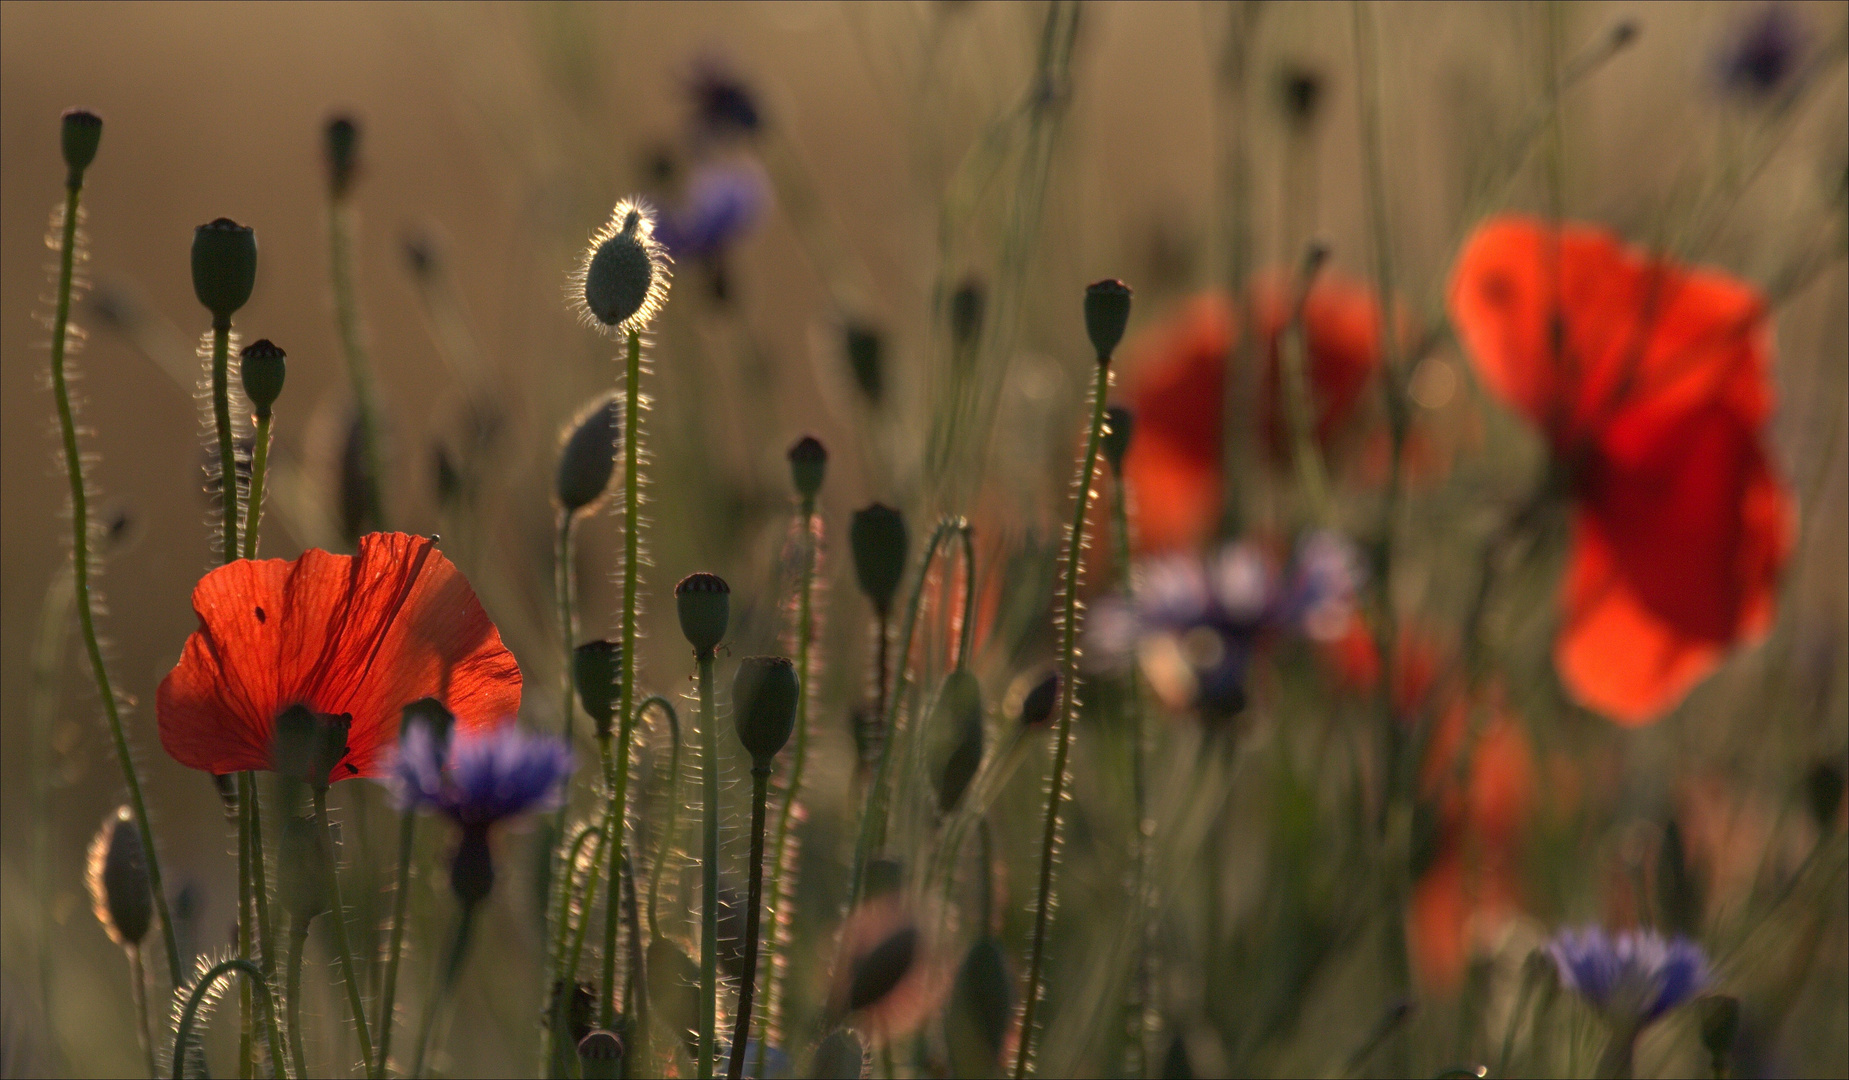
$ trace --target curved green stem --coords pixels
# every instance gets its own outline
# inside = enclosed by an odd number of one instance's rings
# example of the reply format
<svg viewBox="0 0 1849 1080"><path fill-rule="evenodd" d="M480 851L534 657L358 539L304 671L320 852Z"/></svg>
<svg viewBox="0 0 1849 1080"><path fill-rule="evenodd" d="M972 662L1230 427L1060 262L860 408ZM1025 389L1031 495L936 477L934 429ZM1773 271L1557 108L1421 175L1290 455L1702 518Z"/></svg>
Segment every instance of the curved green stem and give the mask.
<svg viewBox="0 0 1849 1080"><path fill-rule="evenodd" d="M701 982L698 1028L698 1077L702 1080L712 1080L715 1068L716 1042L719 826L718 744L713 696L714 653L706 650L697 656L701 738L703 795Z"/></svg>
<svg viewBox="0 0 1849 1080"><path fill-rule="evenodd" d="M890 692L884 707L881 750L873 781L868 792L856 845L849 895L850 910L859 900L864 884L866 866L876 848L884 842L886 813L885 796L889 785L894 744L897 740L896 721L904 686L904 673L921 607L924 587L932 563L940 546L948 535L959 527L955 521L945 520L936 527L922 557L909 600Z"/></svg>
<svg viewBox="0 0 1849 1080"><path fill-rule="evenodd" d="M247 982L252 985L265 1010L273 1008L273 999L258 967L246 959L234 958L222 962L207 971L190 992L183 1007L175 1038L172 1062L173 1077L178 1080L183 1076L186 1059L186 1051L190 1044L199 1008L212 987L222 978L233 972L242 974ZM279 1047L272 1045L271 1050L272 1073L277 1078L285 1077Z"/></svg>
<svg viewBox="0 0 1849 1080"><path fill-rule="evenodd" d="M304 947L312 919L292 915L285 988L289 1045L298 1080L305 1080L310 1075L307 1069L304 1043L300 1018L300 986Z"/></svg>
<svg viewBox="0 0 1849 1080"><path fill-rule="evenodd" d="M326 789L317 787L314 793L314 810L318 826L317 832L324 849L329 882L330 918L334 934L336 948L346 986L350 1010L359 1040L363 1066L369 1075L375 1071L375 1059L359 982L351 951L340 888L336 854L334 850L326 807Z"/></svg>
<svg viewBox="0 0 1849 1080"><path fill-rule="evenodd" d="M976 560L973 537L973 528L966 520L961 522L958 530L963 550L965 579L956 665L957 670L967 669L974 641L976 597Z"/></svg>
<svg viewBox="0 0 1849 1080"><path fill-rule="evenodd" d="M728 1071L728 1080L741 1080L752 1012L758 958L766 809L770 771L768 759L752 768L753 788L752 825L748 895L746 918L744 964Z"/></svg>
<svg viewBox="0 0 1849 1080"><path fill-rule="evenodd" d="M377 1059L373 1071L374 1080L383 1080L389 1066L390 1050L395 1024L395 999L401 959L410 887L410 875L416 819L414 810L407 806L401 817L392 918L384 978L375 1024L379 1039Z"/></svg>
<svg viewBox="0 0 1849 1080"><path fill-rule="evenodd" d="M663 872L678 826L680 803L678 796L682 749L682 737L677 713L672 704L664 697L654 695L643 700L638 707L638 713L644 711L652 704L658 704L668 719L672 740L666 798L668 806L668 814L651 868L647 908L650 939L659 937L657 915L660 884Z"/></svg>
<svg viewBox="0 0 1849 1080"><path fill-rule="evenodd" d="M768 1047L777 1016L779 983L775 966L780 933L780 915L785 899L785 888L793 888L793 881L786 881L786 874L794 875L790 845L792 823L799 801L807 757L811 640L813 633L813 593L817 556L814 526L815 508L813 498L803 499L799 515L804 543L803 563L798 588L796 663L799 685L791 769L779 812L775 840L771 847L773 869L768 898L768 915L762 948L767 977L753 1073L757 1076L764 1076ZM653 891L651 887L651 933L653 928Z"/></svg>
<svg viewBox="0 0 1849 1080"><path fill-rule="evenodd" d="M267 410L256 416L251 484L246 501L243 541L243 558L256 559L267 468L267 460L272 431L272 416Z"/></svg>
<svg viewBox="0 0 1849 1080"><path fill-rule="evenodd" d="M137 770L125 736L120 708L97 637L91 593L88 500L65 367L72 289L76 235L82 185L81 173L74 172L67 186L62 225L56 310L53 323L50 364L64 458L71 497L72 541L72 571L78 617L93 676L128 792L137 827L143 838L149 881L160 924L173 987L183 983L182 963L164 889L158 853Z"/></svg>
<svg viewBox="0 0 1849 1080"><path fill-rule="evenodd" d="M1033 934L1018 1051L1014 1071L1016 1080L1026 1076L1032 1056L1046 934L1049 921L1052 877L1077 695L1079 607L1078 592L1086 522L1105 417L1110 374L1108 361L1098 363L1092 394L1092 413L1085 454L1078 477L1075 509L1065 556L1066 579L1064 588L1059 659L1061 683L1057 708L1057 741L1044 825Z"/></svg>
<svg viewBox="0 0 1849 1080"><path fill-rule="evenodd" d="M409 1075L414 1079L423 1075L431 1034L441 1007L450 996L457 981L466 952L477 904L463 903L456 932L432 993L427 1000L420 1025L413 1066Z"/></svg>
<svg viewBox="0 0 1849 1080"><path fill-rule="evenodd" d="M330 205L329 228L330 266L339 335L348 364L360 429L362 456L366 473L363 497L374 527L383 530L387 528L382 492L383 474L380 464L378 429L370 367L362 338L352 263L351 210L344 196L335 196Z"/></svg>

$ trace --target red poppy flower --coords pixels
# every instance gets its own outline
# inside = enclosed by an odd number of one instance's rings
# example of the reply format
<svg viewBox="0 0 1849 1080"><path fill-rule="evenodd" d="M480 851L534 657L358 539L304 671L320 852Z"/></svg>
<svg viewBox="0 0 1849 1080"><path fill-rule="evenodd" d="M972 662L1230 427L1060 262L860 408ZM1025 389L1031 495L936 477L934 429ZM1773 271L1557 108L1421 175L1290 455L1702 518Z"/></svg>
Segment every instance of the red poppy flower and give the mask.
<svg viewBox="0 0 1849 1080"><path fill-rule="evenodd" d="M1140 335L1125 349L1130 385L1127 396L1137 424L1125 465L1126 477L1135 495L1136 535L1140 550L1172 550L1199 546L1211 533L1220 513L1223 413L1226 365L1238 332L1232 302L1223 293L1205 293L1188 300L1174 317ZM1303 303L1309 379L1315 407L1315 435L1326 448L1335 442L1356 411L1362 393L1379 362L1379 308L1370 291L1332 271L1320 273ZM1290 286L1281 274L1257 278L1250 289L1250 318L1264 350L1262 427L1273 453L1282 460L1288 447L1280 389L1280 339L1291 318Z"/></svg>
<svg viewBox="0 0 1849 1080"><path fill-rule="evenodd" d="M1770 624L1778 578L1792 541L1793 501L1771 470L1760 432L1772 406L1770 333L1763 301L1752 287L1714 271L1687 268L1627 248L1604 231L1577 225L1554 230L1532 219L1508 217L1482 225L1464 247L1449 290L1452 321L1487 386L1541 428L1553 452L1572 473L1575 502L1573 554L1562 588L1563 619L1554 654L1563 681L1578 699L1624 724L1646 724L1669 709L1714 668L1731 645L1762 633Z"/></svg>
<svg viewBox="0 0 1849 1080"><path fill-rule="evenodd" d="M293 704L303 704L317 712L352 716L347 754L331 773L331 780L382 774L397 736L402 706L425 697L439 698L455 715L459 729L491 728L512 717L519 707L522 680L518 667L463 576L427 538L392 532L361 536L358 555L347 556L311 549L295 560L238 560L207 573L192 593L200 628L187 639L180 662L158 687L157 714L162 745L180 763L216 774L270 768L274 717Z"/></svg>

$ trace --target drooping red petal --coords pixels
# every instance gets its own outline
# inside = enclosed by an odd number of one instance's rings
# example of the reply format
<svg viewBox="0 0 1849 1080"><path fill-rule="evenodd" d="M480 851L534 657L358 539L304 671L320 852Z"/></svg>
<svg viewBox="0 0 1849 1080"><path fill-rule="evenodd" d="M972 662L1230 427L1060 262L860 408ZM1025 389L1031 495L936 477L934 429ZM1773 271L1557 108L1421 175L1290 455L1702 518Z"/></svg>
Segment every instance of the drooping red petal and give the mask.
<svg viewBox="0 0 1849 1080"><path fill-rule="evenodd" d="M268 767L274 717L298 702L319 712L352 715L348 754L330 779L379 773L387 749L395 743L402 706L427 695L445 701L463 729L492 726L512 717L519 707L521 681L518 667L463 576L426 538L396 533L362 536L358 555L343 557L312 548L296 560L239 560L206 574L192 595L200 627L187 640L179 665L162 681L156 701L162 744L177 761L215 774Z"/></svg>

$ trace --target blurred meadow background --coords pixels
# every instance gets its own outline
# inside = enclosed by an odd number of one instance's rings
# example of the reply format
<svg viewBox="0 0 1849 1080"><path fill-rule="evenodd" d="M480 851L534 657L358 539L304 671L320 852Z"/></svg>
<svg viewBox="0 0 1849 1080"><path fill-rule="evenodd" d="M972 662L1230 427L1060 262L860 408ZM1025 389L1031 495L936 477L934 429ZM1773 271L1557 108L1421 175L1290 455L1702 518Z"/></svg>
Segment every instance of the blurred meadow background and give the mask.
<svg viewBox="0 0 1849 1080"><path fill-rule="evenodd" d="M1055 657L1055 563L1094 369L1079 301L1088 282L1119 277L1136 291L1113 403L1189 348L1230 281L1296 273L1312 240L1327 247L1327 273L1378 293L1377 219L1407 340L1402 368L1372 373L1326 454L1327 525L1374 555L1393 507L1391 589L1361 606L1376 636L1428 642L1434 666L1493 670L1469 742L1510 731L1500 772L1426 754L1416 820L1392 841L1408 866L1403 925L1357 806L1376 795L1379 663L1314 634L1256 650L1236 723L1148 691L1147 831L1136 827L1122 672L1086 667L1035 1068L1041 1075L1434 1075L1449 1067L1590 1075L1599 1042L1591 1012L1535 1004L1531 955L1567 924L1651 925L1698 940L1743 1019L1729 1053L1742 1076L1849 1073L1849 902L1840 793L1849 741L1849 272L1845 272L1849 4L1123 3L265 5L0 3L0 904L7 1075L126 1075L143 1067L121 955L90 914L83 852L124 787L75 633L43 612L70 542L46 375L47 213L60 197L59 112L80 104L108 125L84 192L91 289L74 309L93 506L105 521L102 619L185 950L223 951L236 916L236 865L213 785L161 751L153 695L196 623L188 594L212 560L215 511L203 488L196 341L209 322L190 291L191 228L223 215L256 228L261 268L238 330L288 349L290 382L278 406L264 555L350 549L366 519L354 496L350 386L330 289L323 128L337 114L360 125L353 266L381 419L382 499L392 528L440 536L521 665L528 727L559 729L552 481L561 428L621 380L620 347L578 324L566 279L617 199L640 193L682 229L671 299L652 327L641 692L681 697L692 669L673 615L673 582L709 570L732 584L731 654L787 652L794 504L784 453L804 433L827 444L809 764L784 1009L798 1068L817 1039L863 787L853 728L875 649L846 543L850 513L877 500L905 511L915 554L941 513L973 523L983 618L977 671L996 742ZM1650 724L1617 726L1564 691L1550 659L1568 538L1564 511L1536 528L1479 619L1470 617L1484 544L1543 476L1548 446L1484 384L1446 319L1447 281L1475 224L1508 210L1585 222L1760 289L1776 339L1768 454L1798 513L1771 625ZM543 825L499 836L499 877L433 1067L442 1075L530 1075L544 999ZM992 805L997 926L1016 1003L1031 923L1051 739L1041 738ZM381 786L336 785L355 926L383 915L396 817ZM1287 552L1315 507L1260 436L1247 442L1238 529ZM614 633L622 534L614 500L578 526L578 611L585 639ZM1649 1029L1636 1054L1639 1075L1687 1075L1710 1067L1693 1008ZM959 1075L954 1015L870 1062L875 1075ZM403 996L424 1000L449 898L434 884L415 894ZM728 749L724 875L743 881L749 763ZM311 938L303 1010L337 1031L345 1014L333 959ZM919 670L928 700L950 657L949 579L928 600ZM1101 617L1124 579L1097 512L1085 597ZM1138 831L1154 843L1148 942L1124 899ZM1771 17L1788 67L1756 84L1739 53ZM648 727L636 814L656 824L664 733ZM894 853L923 865L934 821L901 802ZM1405 408L1404 496L1388 497L1389 400ZM946 985L969 944L969 915L932 945ZM215 1072L235 1071L230 998L208 1043ZM1424 822L1425 802L1478 821L1469 841ZM1379 177L1370 183L1362 103L1378 111ZM439 867L444 830L424 828L422 866ZM1357 31L1365 36L1376 76L1357 75ZM695 884L670 873L669 897L685 907Z"/></svg>

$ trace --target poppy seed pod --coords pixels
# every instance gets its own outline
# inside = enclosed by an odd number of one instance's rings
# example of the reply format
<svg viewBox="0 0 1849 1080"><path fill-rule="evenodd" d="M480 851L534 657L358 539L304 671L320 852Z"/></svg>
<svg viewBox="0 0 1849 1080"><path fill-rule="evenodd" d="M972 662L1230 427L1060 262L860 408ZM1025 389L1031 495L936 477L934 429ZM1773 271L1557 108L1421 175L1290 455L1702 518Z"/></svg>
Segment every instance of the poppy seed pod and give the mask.
<svg viewBox="0 0 1849 1080"><path fill-rule="evenodd" d="M844 1004L847 1012L854 1013L878 1004L900 984L911 971L918 957L921 935L917 926L908 923L898 928L866 952L852 959L851 972Z"/></svg>
<svg viewBox="0 0 1849 1080"><path fill-rule="evenodd" d="M619 406L614 396L606 396L585 409L573 423L561 449L555 479L554 496L567 513L575 513L593 503L604 494L614 470L619 422Z"/></svg>
<svg viewBox="0 0 1849 1080"><path fill-rule="evenodd" d="M844 344L851 372L857 386L870 404L877 406L882 403L884 387L883 368L883 341L879 331L869 324L862 322L849 322L844 329Z"/></svg>
<svg viewBox="0 0 1849 1080"><path fill-rule="evenodd" d="M755 769L767 769L770 761L785 745L793 732L800 687L793 663L787 657L753 656L742 659L736 673L733 688L733 716L740 741L753 758Z"/></svg>
<svg viewBox="0 0 1849 1080"><path fill-rule="evenodd" d="M328 119L324 134L324 146L331 193L336 200L345 196L357 171L357 153L360 131L356 122L350 116L338 115Z"/></svg>
<svg viewBox="0 0 1849 1080"><path fill-rule="evenodd" d="M268 418L284 386L286 374L286 352L267 339L260 339L240 351L240 375L244 391L259 419Z"/></svg>
<svg viewBox="0 0 1849 1080"><path fill-rule="evenodd" d="M455 716L442 702L432 697L425 697L405 706L401 713L400 745L413 726L422 726L430 732L437 759L447 760L449 743L455 722Z"/></svg>
<svg viewBox="0 0 1849 1080"><path fill-rule="evenodd" d="M610 219L593 237L585 260L573 281L580 288L581 312L593 326L621 337L648 324L665 300L668 284L668 256L654 235L655 221L652 212L637 200L625 200L617 204Z"/></svg>
<svg viewBox="0 0 1849 1080"><path fill-rule="evenodd" d="M1051 672L1028 692L1022 702L1019 717L1022 727L1032 728L1044 726L1051 720L1059 691L1059 678L1057 672Z"/></svg>
<svg viewBox="0 0 1849 1080"><path fill-rule="evenodd" d="M699 656L711 655L725 635L729 619L729 587L723 579L710 573L695 573L683 579L675 588L679 618L683 633Z"/></svg>
<svg viewBox="0 0 1849 1080"><path fill-rule="evenodd" d="M228 324L232 315L247 303L254 287L257 263L257 243L252 229L227 218L220 218L196 228L191 253L191 267L195 294L200 303L213 314L215 322Z"/></svg>
<svg viewBox="0 0 1849 1080"><path fill-rule="evenodd" d="M823 444L813 436L804 436L789 449L788 456L793 484L802 500L813 500L824 482L828 454Z"/></svg>
<svg viewBox="0 0 1849 1080"><path fill-rule="evenodd" d="M61 145L63 157L69 171L71 182L80 181L82 173L93 161L98 149L102 128L102 119L85 109L73 108L63 113L61 121Z"/></svg>
<svg viewBox="0 0 1849 1080"><path fill-rule="evenodd" d="M903 515L897 510L878 502L854 513L850 523L850 543L858 585L883 620L890 612L892 600L902 578L907 555L908 537Z"/></svg>
<svg viewBox="0 0 1849 1080"><path fill-rule="evenodd" d="M1292 64L1279 71L1277 87L1279 103L1286 118L1294 128L1301 132L1307 130L1315 121L1322 98L1323 80L1321 74L1308 67Z"/></svg>
<svg viewBox="0 0 1849 1080"><path fill-rule="evenodd" d="M948 813L958 804L980 765L983 751L983 711L980 684L975 675L967 669L956 669L946 677L934 706L930 723L942 762L932 773L937 785L940 812Z"/></svg>
<svg viewBox="0 0 1849 1080"><path fill-rule="evenodd" d="M324 790L330 785L330 775L347 753L351 716L316 713L304 705L294 704L285 709L275 720L272 744L272 766L279 774L307 783L316 790Z"/></svg>
<svg viewBox="0 0 1849 1080"><path fill-rule="evenodd" d="M1107 364L1124 334L1130 311L1132 292L1128 286L1114 278L1094 283L1087 287L1084 300L1084 315L1087 332L1100 364Z"/></svg>
<svg viewBox="0 0 1849 1080"><path fill-rule="evenodd" d="M960 350L967 348L975 342L981 331L986 307L986 292L981 281L975 278L969 278L964 281L952 295L949 307L949 321L953 344Z"/></svg>
<svg viewBox="0 0 1849 1080"><path fill-rule="evenodd" d="M622 1074L621 1066L624 1053L624 1046L619 1036L609 1030L592 1030L577 1043L577 1051L585 1080L597 1080L604 1077L613 1080Z"/></svg>
<svg viewBox="0 0 1849 1080"><path fill-rule="evenodd" d="M1103 454L1114 473L1121 476L1123 465L1133 434L1133 415L1126 406L1114 405L1108 408L1106 414L1107 426L1100 442Z"/></svg>
<svg viewBox="0 0 1849 1080"><path fill-rule="evenodd" d="M95 914L112 940L125 947L136 947L148 933L153 919L153 900L145 852L140 831L134 821L129 807L121 806L107 818L90 846L86 878Z"/></svg>
<svg viewBox="0 0 1849 1080"><path fill-rule="evenodd" d="M606 738L610 733L619 696L619 683L621 679L621 645L612 640L594 640L578 646L574 651L574 682L583 708L595 723L599 738Z"/></svg>

